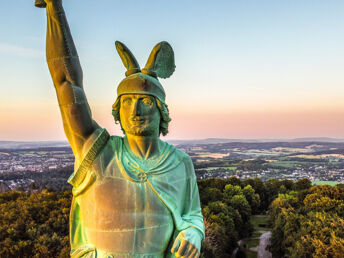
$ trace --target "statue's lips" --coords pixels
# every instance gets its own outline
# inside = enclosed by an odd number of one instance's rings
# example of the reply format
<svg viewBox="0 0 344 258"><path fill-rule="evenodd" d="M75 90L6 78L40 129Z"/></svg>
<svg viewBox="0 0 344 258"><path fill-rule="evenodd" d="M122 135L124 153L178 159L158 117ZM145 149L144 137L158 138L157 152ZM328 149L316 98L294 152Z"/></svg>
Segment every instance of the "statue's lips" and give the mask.
<svg viewBox="0 0 344 258"><path fill-rule="evenodd" d="M130 123L134 125L141 125L145 123L146 119L142 118L136 118L132 119L129 119Z"/></svg>

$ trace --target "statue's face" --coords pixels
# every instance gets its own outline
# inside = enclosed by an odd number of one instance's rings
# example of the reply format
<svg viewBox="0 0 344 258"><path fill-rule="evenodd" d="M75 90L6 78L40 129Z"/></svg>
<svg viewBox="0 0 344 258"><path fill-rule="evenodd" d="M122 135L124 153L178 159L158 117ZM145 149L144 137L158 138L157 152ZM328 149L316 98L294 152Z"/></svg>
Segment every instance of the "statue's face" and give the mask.
<svg viewBox="0 0 344 258"><path fill-rule="evenodd" d="M138 136L150 136L159 135L160 113L156 104L154 97L149 95L139 94L125 94L121 96L120 103L120 120L122 127L126 134Z"/></svg>

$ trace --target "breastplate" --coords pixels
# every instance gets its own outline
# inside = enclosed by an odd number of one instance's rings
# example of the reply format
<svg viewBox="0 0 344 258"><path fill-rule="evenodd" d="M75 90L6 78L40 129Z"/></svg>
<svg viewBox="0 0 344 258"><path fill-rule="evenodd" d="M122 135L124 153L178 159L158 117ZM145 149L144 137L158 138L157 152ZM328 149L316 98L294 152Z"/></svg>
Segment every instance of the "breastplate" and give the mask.
<svg viewBox="0 0 344 258"><path fill-rule="evenodd" d="M162 257L167 247L173 232L173 220L170 212L147 183L132 182L122 177L105 177L101 180L98 180L84 193L79 198L81 221L85 231L85 236L88 243L96 247L97 250L114 255L123 254L123 257L128 256L134 257L134 254L145 254L145 257Z"/></svg>

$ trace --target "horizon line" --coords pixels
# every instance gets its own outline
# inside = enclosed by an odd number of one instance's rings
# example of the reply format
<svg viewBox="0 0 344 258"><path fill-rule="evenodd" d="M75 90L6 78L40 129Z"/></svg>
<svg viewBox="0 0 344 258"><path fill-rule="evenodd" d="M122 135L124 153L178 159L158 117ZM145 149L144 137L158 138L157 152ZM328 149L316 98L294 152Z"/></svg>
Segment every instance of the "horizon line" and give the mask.
<svg viewBox="0 0 344 258"><path fill-rule="evenodd" d="M215 140L238 141L277 141L284 140L282 141L291 140L304 140L302 139L309 140L315 139L324 140L339 140L344 141L344 135L343 137L339 137L319 136L320 137L314 136L306 136L302 137L297 137L289 138L285 137L277 138L232 138L218 137L196 138L190 138L182 139L184 138L177 139L179 138L173 139L168 139L160 137L160 139L167 141L196 141ZM14 142L27 143L31 143L38 142L36 143L54 142L65 143L69 144L67 140L6 140L0 139L0 142Z"/></svg>

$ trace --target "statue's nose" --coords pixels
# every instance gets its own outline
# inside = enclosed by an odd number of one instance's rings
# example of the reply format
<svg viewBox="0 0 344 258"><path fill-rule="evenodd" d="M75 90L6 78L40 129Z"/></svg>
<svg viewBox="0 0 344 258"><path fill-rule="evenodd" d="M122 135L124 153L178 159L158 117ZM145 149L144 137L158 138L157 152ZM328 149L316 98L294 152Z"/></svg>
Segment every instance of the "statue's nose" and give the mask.
<svg viewBox="0 0 344 258"><path fill-rule="evenodd" d="M133 104L132 111L132 115L137 116L141 115L141 113L140 104L138 100L135 100Z"/></svg>

